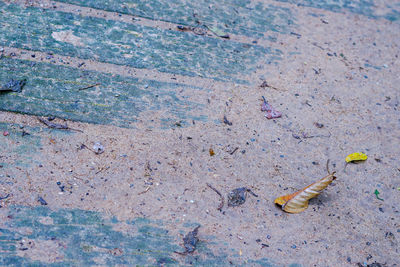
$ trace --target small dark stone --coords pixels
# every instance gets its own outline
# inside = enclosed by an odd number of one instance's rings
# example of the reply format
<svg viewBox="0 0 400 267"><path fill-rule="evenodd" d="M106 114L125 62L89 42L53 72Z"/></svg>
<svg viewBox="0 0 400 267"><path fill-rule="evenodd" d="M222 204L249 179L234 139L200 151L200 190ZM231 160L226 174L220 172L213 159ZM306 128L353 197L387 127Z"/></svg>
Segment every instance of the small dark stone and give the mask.
<svg viewBox="0 0 400 267"><path fill-rule="evenodd" d="M47 205L48 204L43 198L39 196L38 198L38 202L42 205Z"/></svg>
<svg viewBox="0 0 400 267"><path fill-rule="evenodd" d="M324 127L324 124L316 122L314 124L317 128L321 128Z"/></svg>
<svg viewBox="0 0 400 267"><path fill-rule="evenodd" d="M351 263L351 258L349 257L347 257L347 262Z"/></svg>

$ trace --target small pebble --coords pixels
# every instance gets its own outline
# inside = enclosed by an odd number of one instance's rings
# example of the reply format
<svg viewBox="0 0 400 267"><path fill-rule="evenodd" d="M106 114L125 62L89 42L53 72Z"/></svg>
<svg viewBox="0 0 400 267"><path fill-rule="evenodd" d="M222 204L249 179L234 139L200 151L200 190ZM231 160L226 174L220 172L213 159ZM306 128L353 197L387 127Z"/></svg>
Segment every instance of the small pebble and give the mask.
<svg viewBox="0 0 400 267"><path fill-rule="evenodd" d="M100 142L96 142L93 146L93 149L96 154L100 154L104 152L104 147Z"/></svg>
<svg viewBox="0 0 400 267"><path fill-rule="evenodd" d="M291 248L294 249L296 248L296 245L292 245Z"/></svg>
<svg viewBox="0 0 400 267"><path fill-rule="evenodd" d="M4 131L3 134L3 136L8 136L9 134L9 132L8 131Z"/></svg>

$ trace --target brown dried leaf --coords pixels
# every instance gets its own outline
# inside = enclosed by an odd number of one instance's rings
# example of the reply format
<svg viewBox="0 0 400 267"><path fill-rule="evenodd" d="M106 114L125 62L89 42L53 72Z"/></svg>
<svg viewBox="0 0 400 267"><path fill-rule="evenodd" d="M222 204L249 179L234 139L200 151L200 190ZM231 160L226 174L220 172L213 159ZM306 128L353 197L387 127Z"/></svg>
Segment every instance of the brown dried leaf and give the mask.
<svg viewBox="0 0 400 267"><path fill-rule="evenodd" d="M282 207L283 210L289 213L299 213L307 209L309 200L315 197L321 193L323 189L325 189L331 182L337 178L334 176L335 172L330 173L330 174L316 182L292 194L286 195L276 198L274 202Z"/></svg>

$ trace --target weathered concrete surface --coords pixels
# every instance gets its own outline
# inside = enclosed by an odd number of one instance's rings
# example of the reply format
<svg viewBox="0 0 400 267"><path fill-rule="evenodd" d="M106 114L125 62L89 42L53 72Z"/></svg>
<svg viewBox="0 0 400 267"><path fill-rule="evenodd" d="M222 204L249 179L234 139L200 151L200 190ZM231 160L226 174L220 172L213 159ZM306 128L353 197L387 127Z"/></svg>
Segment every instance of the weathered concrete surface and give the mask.
<svg viewBox="0 0 400 267"><path fill-rule="evenodd" d="M383 266L397 266L399 253L400 153L397 145L400 141L399 84L400 3L395 1L227 1L123 1L63 1L0 1L0 86L12 79L27 79L22 93L0 91L0 265L15 266L170 265L235 266L364 266L376 262ZM275 197L292 192L326 175L325 163L329 159L338 179L302 213L296 215L284 213L272 203ZM219 197L205 183L209 183L226 195L232 188L250 187L259 197L249 196L243 206L218 209ZM183 256L173 252L185 250L181 247L183 235L200 224L198 249L192 254ZM35 116L56 116L55 123L64 123L83 132L47 129ZM260 109L262 95L283 114L282 118L267 121ZM345 155L361 150L369 156L366 162L344 166ZM95 142L102 142L106 151L98 155L90 150ZM322 128L315 127L315 122L324 124ZM264 80L269 86L260 87ZM230 39L218 37L228 34ZM231 124L224 123L224 115ZM210 147L216 155L210 156Z"/></svg>

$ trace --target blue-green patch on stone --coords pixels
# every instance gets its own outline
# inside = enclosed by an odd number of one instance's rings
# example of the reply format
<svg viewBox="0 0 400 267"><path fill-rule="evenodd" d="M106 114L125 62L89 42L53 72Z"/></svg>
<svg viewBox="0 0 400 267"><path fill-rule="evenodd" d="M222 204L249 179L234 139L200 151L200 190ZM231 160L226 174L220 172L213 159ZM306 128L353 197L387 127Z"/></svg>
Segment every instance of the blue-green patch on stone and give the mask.
<svg viewBox="0 0 400 267"><path fill-rule="evenodd" d="M195 253L183 257L173 252L183 250L178 244L182 242L181 237L171 235L160 222L153 222L152 220L140 218L123 223L113 219L106 219L100 213L74 209L66 209L52 210L46 207L25 207L19 206L0 209L0 215L7 218L0 228L0 266L88 266L99 265L113 266L117 265L140 266L164 266L168 265L191 266L229 266L231 261L235 266L244 266L244 263L223 251L223 247L216 252L207 247L208 241L201 239ZM48 259L32 259L31 254L46 248ZM266 259L248 261L254 266L275 266ZM47 247L41 247L45 243Z"/></svg>
<svg viewBox="0 0 400 267"><path fill-rule="evenodd" d="M111 75L93 71L87 71L45 63L40 63L3 57L0 61L0 83L5 83L11 79L27 79L26 84L21 93L11 92L0 92L0 110L47 116L51 116L93 123L108 124L125 127L131 127L143 111L161 111L160 124L165 120L172 124L177 121L190 122L195 119L204 121L208 118L202 113L203 105L189 100L187 95L195 95L202 88L173 83L160 82L152 80L144 80L116 75ZM79 89L95 84L100 85L84 90ZM151 120L158 119L149 117L147 124L152 125ZM185 95L180 96L180 92L186 92Z"/></svg>
<svg viewBox="0 0 400 267"><path fill-rule="evenodd" d="M59 137L71 134L70 132L60 130L46 129L42 129L38 127L30 127L24 125L0 122L0 184L12 184L14 181L13 171L18 167L22 168L26 168L34 164L39 164L37 155L40 151L42 147L42 141L43 135L55 137ZM4 175L6 168L8 175ZM0 100L1 102L1 95Z"/></svg>
<svg viewBox="0 0 400 267"><path fill-rule="evenodd" d="M228 33L256 38L267 36L272 32L289 33L290 29L293 25L293 17L290 9L248 0L223 0L217 1L201 0L197 1L177 0L150 0L146 1L134 0L125 1L101 0L61 0L61 2L89 7L147 18L154 20L160 20L190 26L196 26L200 23L212 27L216 27Z"/></svg>
<svg viewBox="0 0 400 267"><path fill-rule="evenodd" d="M32 7L25 7L15 4L6 4L0 0L0 45L5 46L48 52L85 59L91 59L103 62L129 66L137 68L154 69L158 71L189 76L198 76L223 81L231 81L241 83L247 83L243 76L252 72L256 69L256 64L261 61L264 63L275 62L280 58L281 51L264 47L192 34L173 30L165 30L101 18L85 17L70 13L60 12Z"/></svg>

